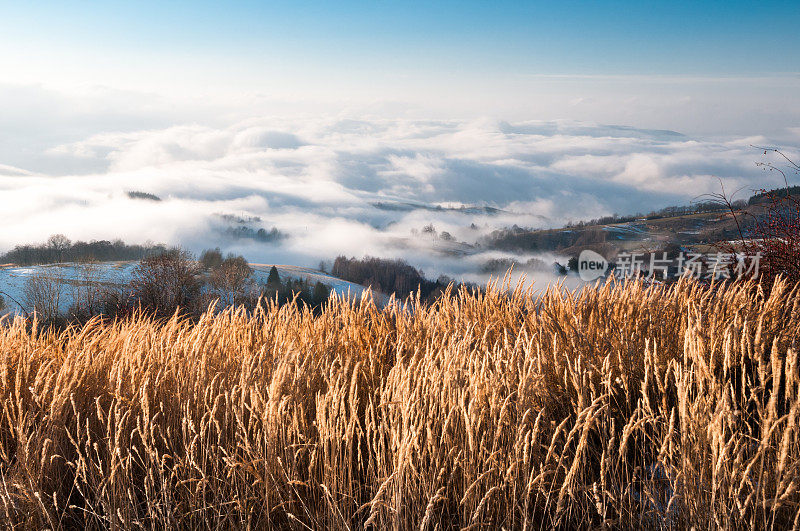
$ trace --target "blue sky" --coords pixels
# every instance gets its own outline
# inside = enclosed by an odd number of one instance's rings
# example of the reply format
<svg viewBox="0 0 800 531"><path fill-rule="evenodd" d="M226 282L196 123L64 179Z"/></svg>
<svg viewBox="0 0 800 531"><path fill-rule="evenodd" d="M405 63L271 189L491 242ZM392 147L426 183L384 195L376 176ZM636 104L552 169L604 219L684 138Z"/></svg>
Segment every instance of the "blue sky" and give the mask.
<svg viewBox="0 0 800 531"><path fill-rule="evenodd" d="M489 116L505 119L575 119L711 134L736 132L777 133L795 122L800 114L796 94L800 86L800 2L569 2L199 2L0 2L0 87L31 87L97 98L94 107L105 107L122 93L166 97L184 106L188 100L230 108L234 100L247 109L269 100L265 113L292 108L302 112L339 111L343 108L382 113L415 112L418 117L462 117ZM193 110L196 121L209 122L223 115ZM15 109L25 102L4 100L0 92L0 104ZM98 97L98 88L114 94Z"/></svg>
<svg viewBox="0 0 800 531"><path fill-rule="evenodd" d="M570 220L663 207L718 190L720 178L728 189L764 187L771 177L755 168L759 154L750 144L777 144L800 158L800 1L791 2L347 2L0 2L0 204L7 206L0 213L0 251L62 231L71 239L114 238L143 242L150 239L200 248L220 244L219 213L257 217L291 236L279 248L237 249L253 260L313 265L338 253L409 257L409 247L394 245L430 222L462 239L476 237L463 218L433 209L389 214L372 206L375 202L420 202L435 205L479 204L502 208L504 216L473 220L483 233L509 225L554 226ZM142 190L165 198L153 206L130 201L125 190ZM414 262L435 268L427 249L419 248Z"/></svg>
<svg viewBox="0 0 800 531"><path fill-rule="evenodd" d="M35 56L53 49L91 56L125 52L145 57L203 53L237 58L253 65L300 61L329 68L462 69L490 72L501 70L532 74L668 74L745 75L800 72L800 2L622 1L590 2L215 2L7 2L2 4L0 39Z"/></svg>

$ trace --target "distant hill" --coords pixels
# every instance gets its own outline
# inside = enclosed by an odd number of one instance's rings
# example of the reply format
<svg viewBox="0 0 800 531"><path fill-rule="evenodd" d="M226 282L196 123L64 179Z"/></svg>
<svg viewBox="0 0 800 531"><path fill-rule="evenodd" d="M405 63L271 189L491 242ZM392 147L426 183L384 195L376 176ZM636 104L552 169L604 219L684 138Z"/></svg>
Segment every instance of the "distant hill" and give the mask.
<svg viewBox="0 0 800 531"><path fill-rule="evenodd" d="M783 188L778 189L767 192L756 194L750 197L748 201L749 205L764 203L770 201L771 196L772 197L784 198L783 197L800 195L800 186L792 186L787 189Z"/></svg>
<svg viewBox="0 0 800 531"><path fill-rule="evenodd" d="M754 219L763 214L771 194L778 197L787 197L786 189L779 189L768 192L755 194L747 200L737 200L734 204L739 222L738 226L726 205L710 201L702 202L687 206L672 206L651 213L620 216L616 215L582 222L555 229L531 229L516 226L495 231L478 242L482 248L517 253L551 252L572 255L588 248L609 256L622 252L662 249L666 247L706 247L722 241L738 240L740 226L746 237L753 225ZM792 196L800 195L800 185L789 188Z"/></svg>

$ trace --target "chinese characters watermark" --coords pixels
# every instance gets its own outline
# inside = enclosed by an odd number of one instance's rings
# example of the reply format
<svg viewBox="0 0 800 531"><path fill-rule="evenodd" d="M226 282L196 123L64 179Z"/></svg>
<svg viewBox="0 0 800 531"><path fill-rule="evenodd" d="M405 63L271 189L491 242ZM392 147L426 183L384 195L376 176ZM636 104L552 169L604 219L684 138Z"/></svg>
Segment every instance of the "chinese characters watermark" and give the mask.
<svg viewBox="0 0 800 531"><path fill-rule="evenodd" d="M591 281L601 277L612 275L617 278L636 277L658 280L664 280L685 276L698 280L720 281L737 278L758 278L761 253L749 255L719 252L706 254L691 252L681 252L671 257L666 252L658 253L632 253L624 252L617 255L616 262L611 263L598 253L590 250L583 250L578 259L578 275L585 281Z"/></svg>

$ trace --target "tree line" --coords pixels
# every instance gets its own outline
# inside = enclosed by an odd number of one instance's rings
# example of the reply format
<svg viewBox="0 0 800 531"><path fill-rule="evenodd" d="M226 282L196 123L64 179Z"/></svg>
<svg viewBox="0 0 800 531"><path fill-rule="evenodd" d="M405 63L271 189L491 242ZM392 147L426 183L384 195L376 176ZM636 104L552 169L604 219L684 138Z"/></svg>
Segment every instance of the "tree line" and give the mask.
<svg viewBox="0 0 800 531"><path fill-rule="evenodd" d="M0 263L12 263L24 266L65 262L105 261L119 261L140 260L148 256L161 254L170 250L163 244L127 244L119 239L111 241L107 240L77 241L73 242L62 234L56 234L49 237L47 241L41 244L33 244L19 245L0 256Z"/></svg>
<svg viewBox="0 0 800 531"><path fill-rule="evenodd" d="M423 272L412 266L402 259L385 259L367 256L361 260L353 257L339 256L334 261L331 271L333 276L352 282L366 286L388 295L394 294L398 298L405 298L418 291L422 301L432 302L451 284L458 286L450 277L442 275L435 280L430 280L425 277ZM477 288L471 284L470 287Z"/></svg>

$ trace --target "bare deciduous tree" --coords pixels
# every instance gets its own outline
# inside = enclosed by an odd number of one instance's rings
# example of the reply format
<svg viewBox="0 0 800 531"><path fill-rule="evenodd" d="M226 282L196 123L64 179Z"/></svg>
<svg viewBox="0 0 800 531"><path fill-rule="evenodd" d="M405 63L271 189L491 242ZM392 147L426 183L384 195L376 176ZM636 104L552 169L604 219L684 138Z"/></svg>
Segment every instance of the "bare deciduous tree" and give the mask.
<svg viewBox="0 0 800 531"><path fill-rule="evenodd" d="M228 256L221 264L212 271L210 278L211 285L225 306L241 304L252 299L256 290L252 277L252 269L245 258L241 256Z"/></svg>
<svg viewBox="0 0 800 531"><path fill-rule="evenodd" d="M197 264L187 252L176 249L159 255L145 258L136 269L130 285L133 298L139 302L143 308L153 312L160 317L166 317L170 316L179 309L190 312L197 310L192 306L197 303L200 290L200 284L196 278L197 270Z"/></svg>
<svg viewBox="0 0 800 531"><path fill-rule="evenodd" d="M67 237L62 234L54 234L48 238L46 245L53 255L53 260L59 262L64 262L64 254L71 246L71 242Z"/></svg>

